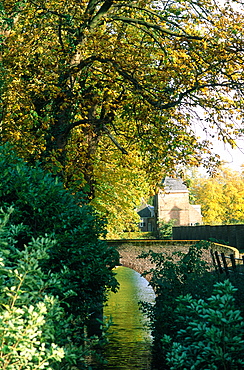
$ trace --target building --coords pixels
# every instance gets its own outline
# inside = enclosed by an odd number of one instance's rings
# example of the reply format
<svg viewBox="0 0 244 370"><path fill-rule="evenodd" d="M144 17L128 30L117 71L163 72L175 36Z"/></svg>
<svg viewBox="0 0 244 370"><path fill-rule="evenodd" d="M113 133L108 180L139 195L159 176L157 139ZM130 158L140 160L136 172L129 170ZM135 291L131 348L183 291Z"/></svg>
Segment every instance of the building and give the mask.
<svg viewBox="0 0 244 370"><path fill-rule="evenodd" d="M162 183L162 187L154 198L154 206L150 206L146 203L142 204L140 208L137 209L137 212L141 218L140 229L143 231L156 231L158 220L163 220L167 222L171 220L175 220L175 226L185 226L202 224L201 205L191 205L189 199L189 191L186 186L180 178L172 178L166 177Z"/></svg>
<svg viewBox="0 0 244 370"><path fill-rule="evenodd" d="M157 225L155 216L154 207L154 206L149 205L143 201L141 205L137 210L138 215L140 216L140 222L139 227L141 231L147 231L152 232L156 231L156 225Z"/></svg>

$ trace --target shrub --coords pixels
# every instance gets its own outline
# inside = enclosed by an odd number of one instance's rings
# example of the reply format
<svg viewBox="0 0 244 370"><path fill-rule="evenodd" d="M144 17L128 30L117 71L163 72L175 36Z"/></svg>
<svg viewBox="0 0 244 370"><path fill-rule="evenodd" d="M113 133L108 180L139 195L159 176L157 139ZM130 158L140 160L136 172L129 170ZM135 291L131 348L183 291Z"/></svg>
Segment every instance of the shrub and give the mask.
<svg viewBox="0 0 244 370"><path fill-rule="evenodd" d="M209 273L209 266L207 262L202 259L203 251L208 249L210 243L202 241L190 246L187 253L176 251L170 254L166 253L157 253L150 251L141 255L140 258L149 258L151 262L156 266L149 271L145 271L144 275L151 273L151 278L150 282L155 292L156 296L155 305L143 304L143 308L151 320L152 332L154 339L154 345L153 350L154 356L154 360L156 367L163 365L163 369L167 368L165 361L165 352L161 345L161 339L165 334L170 336L174 339L179 326L175 319L175 315L174 311L177 306L177 298L181 295L192 293L193 297L200 298L208 297L212 293L213 286L216 281L216 276Z"/></svg>
<svg viewBox="0 0 244 370"><path fill-rule="evenodd" d="M177 300L178 306L175 311L176 320L182 328L177 333L177 341L173 342L170 336L165 335L162 340L163 345L167 351L166 360L171 370L183 370L185 369L198 370L204 369L209 370L216 370L221 369L225 370L236 369L243 369L244 365L244 342L243 338L244 330L244 323L240 314L240 311L236 309L233 295L236 290L228 280L215 284L212 296L206 300L200 299L195 299L189 294L185 296L180 296Z"/></svg>
<svg viewBox="0 0 244 370"><path fill-rule="evenodd" d="M4 370L29 370L46 369L59 370L90 369L90 358L97 355L94 348L104 338L83 338L83 344L77 346L77 342L72 336L78 331L73 329L75 317L72 313L68 314L62 306L62 302L48 292L53 291L55 287L60 285L61 278L59 273L48 272L44 273L40 266L40 262L44 259L48 259L48 250L57 242L51 237L46 236L35 238L21 249L16 247L19 233L23 232L25 228L24 224L17 225L9 224L9 215L13 213L14 209L10 208L7 214L0 208L0 337L0 368ZM71 290L66 292L66 299L76 293Z"/></svg>
<svg viewBox="0 0 244 370"><path fill-rule="evenodd" d="M34 239L21 251L15 248L15 237L24 229L23 225L16 226L12 225L7 226L8 214L1 212L2 219L0 225L0 280L1 284L0 293L0 368L3 370L23 370L52 369L54 364L61 361L64 356L64 350L55 343L55 333L57 329L55 325L58 321L63 319L64 313L57 299L52 296L45 293L45 289L47 286L47 279L38 265L38 260L46 256L46 252L55 242L48 237Z"/></svg>
<svg viewBox="0 0 244 370"><path fill-rule="evenodd" d="M165 220L161 219L158 222L158 238L163 240L172 239L173 231L173 227L176 221L177 220L172 219L167 222Z"/></svg>
<svg viewBox="0 0 244 370"><path fill-rule="evenodd" d="M73 194L65 189L60 181L42 170L39 166L31 167L21 159L17 157L10 145L0 146L0 205L5 209L12 205L15 209L11 214L11 223L17 225L22 224L23 226L15 238L15 248L22 251L33 238L41 237L46 234L50 235L56 240L55 244L49 245L47 256L38 262L43 272L47 275L50 271L57 276L56 283L48 287L48 292L58 297L67 315L66 322L70 329L70 336L77 345L83 344L84 338L84 329L92 312L100 308L106 297L107 289L116 290L117 284L112 268L118 263L118 253L114 248L108 247L105 241L99 240L100 236L104 235L104 221L99 219L91 207L83 202L82 194ZM62 339L64 343L68 340L65 334ZM68 319L72 313L73 319Z"/></svg>

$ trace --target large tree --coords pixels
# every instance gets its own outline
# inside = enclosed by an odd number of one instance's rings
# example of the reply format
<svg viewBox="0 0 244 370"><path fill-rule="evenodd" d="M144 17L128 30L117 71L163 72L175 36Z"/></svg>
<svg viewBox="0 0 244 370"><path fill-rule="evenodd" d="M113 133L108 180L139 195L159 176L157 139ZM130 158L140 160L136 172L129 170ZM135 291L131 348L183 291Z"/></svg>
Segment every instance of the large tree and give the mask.
<svg viewBox="0 0 244 370"><path fill-rule="evenodd" d="M106 177L109 186L108 167L121 177L124 170L132 164L132 170L141 175L136 182L150 181L154 183L166 172L172 172L181 164L198 164L205 153L211 161L217 159L209 153L208 143L199 141L191 126L193 121L201 124L205 122L216 129L216 134L233 144L233 135L240 133L231 120L241 118L243 75L243 16L241 12L232 8L230 1L221 6L212 1L159 1L67 0L26 0L21 1L3 0L1 4L2 23L1 54L1 141L11 141L28 161L40 160L46 167L63 176L67 185L86 186L90 198L102 195L98 191ZM114 183L115 193L121 191Z"/></svg>

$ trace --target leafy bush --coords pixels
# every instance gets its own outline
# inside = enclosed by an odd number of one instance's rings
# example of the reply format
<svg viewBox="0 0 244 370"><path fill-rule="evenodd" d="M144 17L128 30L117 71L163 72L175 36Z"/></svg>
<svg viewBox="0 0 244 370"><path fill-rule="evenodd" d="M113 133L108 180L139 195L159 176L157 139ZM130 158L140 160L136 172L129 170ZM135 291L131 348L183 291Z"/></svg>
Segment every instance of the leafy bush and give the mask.
<svg viewBox="0 0 244 370"><path fill-rule="evenodd" d="M20 252L15 246L15 237L24 229L23 225L16 226L10 224L7 228L8 214L1 212L2 219L0 225L0 280L1 284L0 293L0 368L4 370L19 370L24 369L28 370L47 369L52 369L56 362L60 362L65 355L63 348L59 347L55 342L56 323L63 319L64 312L60 305L58 300L52 296L45 293L47 286L47 279L38 265L38 260L47 256L47 249L53 245L54 241L47 237L34 239Z"/></svg>
<svg viewBox="0 0 244 370"><path fill-rule="evenodd" d="M152 232L133 231L128 232L124 232L119 234L116 239L155 239L155 236L152 235Z"/></svg>
<svg viewBox="0 0 244 370"><path fill-rule="evenodd" d="M173 227L176 221L177 220L169 220L167 223L165 220L161 219L158 222L158 233L157 237L160 239L165 239L163 240L172 239L173 231Z"/></svg>
<svg viewBox="0 0 244 370"><path fill-rule="evenodd" d="M202 241L190 246L187 253L176 251L170 254L164 253L157 253L150 251L141 255L140 258L149 258L155 267L149 271L145 271L144 275L151 273L151 278L150 282L155 292L156 296L155 305L143 304L143 308L151 320L152 332L154 339L154 361L157 367L163 365L163 369L167 368L165 361L165 352L161 345L161 339L165 334L170 336L175 340L175 335L179 327L175 319L175 315L174 311L177 306L177 298L181 295L192 293L193 297L200 298L208 297L212 293L213 286L216 281L216 276L209 273L209 267L207 262L202 259L203 251L208 249L210 243Z"/></svg>
<svg viewBox="0 0 244 370"><path fill-rule="evenodd" d="M29 370L46 369L59 370L90 369L90 362L91 356L97 356L95 348L104 338L83 338L83 344L78 346L72 335L78 330L73 330L75 315L65 312L60 299L48 293L60 284L60 273L44 273L40 266L41 261L48 258L48 249L57 243L53 238L47 236L35 238L20 250L16 247L19 234L26 230L23 224L17 225L9 224L9 215L13 213L14 209L10 208L7 214L0 208L0 337L0 368L4 370L20 370L25 369ZM68 291L66 297L74 295L74 291Z"/></svg>
<svg viewBox="0 0 244 370"><path fill-rule="evenodd" d="M195 299L189 294L185 296L180 296L177 300L178 306L175 311L176 320L179 324L181 328L177 333L177 342L173 342L170 336L165 335L162 340L163 345L167 350L166 360L171 370L182 370L187 369L196 370L207 369L212 370L243 369L244 365L244 342L243 338L244 330L244 323L240 314L240 311L236 309L233 295L236 290L228 280L215 284L212 296L206 300L200 299Z"/></svg>
<svg viewBox="0 0 244 370"><path fill-rule="evenodd" d="M116 289L117 283L112 269L118 262L118 253L114 248L108 247L105 241L99 240L100 236L104 235L104 221L98 218L91 207L83 202L82 194L73 194L65 189L60 181L51 175L44 172L39 166L31 167L16 155L9 145L0 146L0 205L5 209L12 205L15 209L11 214L11 223L15 225L23 225L15 239L15 247L20 251L24 250L26 245L31 242L33 237L37 238L47 234L56 240L56 244L50 244L45 258L38 262L43 272L47 275L50 271L57 276L56 283L48 287L48 292L59 298L66 313L65 324L69 326L70 332L69 338L78 345L82 345L84 340L84 329L89 320L91 314L99 309L106 298L107 289ZM59 343L67 343L67 334L59 337ZM70 317L71 313L73 317L71 321Z"/></svg>

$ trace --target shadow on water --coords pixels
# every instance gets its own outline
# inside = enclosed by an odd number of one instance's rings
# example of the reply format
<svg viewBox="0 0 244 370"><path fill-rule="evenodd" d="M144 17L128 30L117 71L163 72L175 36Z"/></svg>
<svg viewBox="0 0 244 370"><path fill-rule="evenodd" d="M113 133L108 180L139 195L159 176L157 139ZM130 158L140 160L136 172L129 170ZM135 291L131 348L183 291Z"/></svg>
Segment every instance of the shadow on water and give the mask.
<svg viewBox="0 0 244 370"><path fill-rule="evenodd" d="M116 293L110 293L109 299L107 304L104 308L104 315L107 319L111 318L113 323L109 330L109 343L106 348L105 353L105 357L108 363L100 368L106 370L110 369L117 370L132 370L136 369L143 370L147 370L151 369L151 349L152 339L148 325L148 321L145 315L139 310L138 301L154 302L155 295L153 290L146 280L138 272L126 267L120 266L115 269L117 279L120 285L120 290Z"/></svg>

